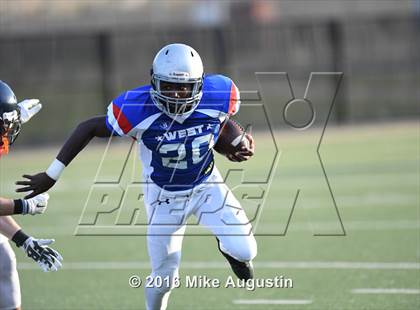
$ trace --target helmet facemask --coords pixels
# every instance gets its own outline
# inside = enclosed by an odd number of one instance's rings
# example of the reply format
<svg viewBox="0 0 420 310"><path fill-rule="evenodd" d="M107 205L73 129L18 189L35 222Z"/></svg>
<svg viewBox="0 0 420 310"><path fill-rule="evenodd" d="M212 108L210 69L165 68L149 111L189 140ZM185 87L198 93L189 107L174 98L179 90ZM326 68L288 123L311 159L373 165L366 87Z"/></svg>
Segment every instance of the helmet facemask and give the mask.
<svg viewBox="0 0 420 310"><path fill-rule="evenodd" d="M201 99L202 95L202 77L194 79L188 78L170 78L152 74L152 92L151 90L152 97L156 104L167 114L173 116L186 115L192 113L195 108ZM166 90L164 86L172 83L173 90ZM186 93L189 95L176 97L176 93ZM188 90L181 90L184 86ZM178 84L177 86L173 84Z"/></svg>
<svg viewBox="0 0 420 310"><path fill-rule="evenodd" d="M9 146L10 145L12 145L18 136L21 130L20 111L18 110L12 110L14 111L2 113L4 115L0 115L0 138L1 136L0 143L1 145L4 144L3 138L7 138Z"/></svg>

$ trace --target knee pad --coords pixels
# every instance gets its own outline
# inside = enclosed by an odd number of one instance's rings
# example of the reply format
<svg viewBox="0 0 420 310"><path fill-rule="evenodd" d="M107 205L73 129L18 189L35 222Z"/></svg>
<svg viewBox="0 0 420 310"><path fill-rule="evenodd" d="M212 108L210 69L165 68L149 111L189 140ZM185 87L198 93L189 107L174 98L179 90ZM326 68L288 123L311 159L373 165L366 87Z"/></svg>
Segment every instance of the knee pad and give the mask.
<svg viewBox="0 0 420 310"><path fill-rule="evenodd" d="M239 279L245 280L252 279L254 276L253 266L251 261L241 261L234 257L226 253L221 247L221 245L218 239L216 237L218 244L218 246L219 250L229 263L232 269L232 270ZM245 257L245 255L242 256Z"/></svg>
<svg viewBox="0 0 420 310"><path fill-rule="evenodd" d="M257 253L257 244L255 239L253 235L248 237L247 246L243 246L238 252L238 259L246 262L251 261L256 257Z"/></svg>
<svg viewBox="0 0 420 310"><path fill-rule="evenodd" d="M224 244L220 244L219 246L222 251L228 254L233 257L237 260L243 262L247 262L251 261L256 257L257 253L257 244L255 239L253 235L243 237L238 237L238 240L234 240L236 236L232 236L233 240L229 243L227 249Z"/></svg>
<svg viewBox="0 0 420 310"><path fill-rule="evenodd" d="M174 283L175 279L179 277L179 269L178 267L174 268L172 267L164 268L164 267L153 271L151 275L150 274L151 278L154 289L155 289L161 293L165 293L170 291L174 287Z"/></svg>

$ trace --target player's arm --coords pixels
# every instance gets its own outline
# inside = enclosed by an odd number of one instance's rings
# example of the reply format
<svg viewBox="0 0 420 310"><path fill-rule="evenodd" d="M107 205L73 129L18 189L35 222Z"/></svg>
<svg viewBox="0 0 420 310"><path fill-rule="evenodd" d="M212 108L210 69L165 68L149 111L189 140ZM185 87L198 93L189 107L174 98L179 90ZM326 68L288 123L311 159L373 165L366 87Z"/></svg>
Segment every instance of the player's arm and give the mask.
<svg viewBox="0 0 420 310"><path fill-rule="evenodd" d="M72 134L65 143L61 149L56 159L58 160L66 166L85 148L94 137L98 137L102 138L109 137L113 134L106 125L106 116L100 116L89 119L83 122L78 125Z"/></svg>
<svg viewBox="0 0 420 310"><path fill-rule="evenodd" d="M9 199L0 197L0 216L15 215L20 214L24 215L29 214L33 215L40 214L44 213L47 207L49 196L46 192L30 199Z"/></svg>
<svg viewBox="0 0 420 310"><path fill-rule="evenodd" d="M106 116L105 116L94 117L79 124L65 143L61 149L58 155L46 172L39 173L34 175L24 175L22 176L28 180L24 181L19 181L15 183L18 185L22 185L25 187L17 188L17 192L32 192L24 198L28 199L45 192L55 184L65 167L69 165L72 160L83 150L94 137L109 137L113 134L106 124Z"/></svg>
<svg viewBox="0 0 420 310"><path fill-rule="evenodd" d="M45 271L57 271L62 266L61 262L63 259L61 255L56 251L48 246L55 241L52 239L36 239L24 233L21 227L16 223L12 217L8 216L0 216L0 233L2 234L15 243L17 247L22 249L28 257L32 259Z"/></svg>

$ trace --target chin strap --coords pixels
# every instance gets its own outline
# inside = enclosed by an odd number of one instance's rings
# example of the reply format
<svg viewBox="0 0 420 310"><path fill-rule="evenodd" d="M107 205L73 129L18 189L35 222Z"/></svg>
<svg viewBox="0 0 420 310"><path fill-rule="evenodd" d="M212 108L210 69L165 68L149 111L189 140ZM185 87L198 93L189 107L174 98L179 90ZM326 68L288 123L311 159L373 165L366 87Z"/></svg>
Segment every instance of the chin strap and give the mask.
<svg viewBox="0 0 420 310"><path fill-rule="evenodd" d="M0 154L0 158L3 154L4 155L8 154L9 150L9 141L7 137L1 137Z"/></svg>

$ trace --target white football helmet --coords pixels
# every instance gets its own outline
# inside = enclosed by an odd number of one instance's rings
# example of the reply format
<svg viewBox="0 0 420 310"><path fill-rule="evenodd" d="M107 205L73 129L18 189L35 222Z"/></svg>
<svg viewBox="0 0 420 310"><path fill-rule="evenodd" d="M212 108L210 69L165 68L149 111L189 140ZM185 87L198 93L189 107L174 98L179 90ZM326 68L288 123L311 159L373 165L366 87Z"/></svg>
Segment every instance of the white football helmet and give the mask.
<svg viewBox="0 0 420 310"><path fill-rule="evenodd" d="M162 48L157 54L154 59L151 75L151 85L152 83L151 96L153 101L160 109L170 116L185 115L192 113L202 97L203 70L203 66L201 58L197 52L191 47L187 45L178 43L168 45ZM173 83L192 83L192 88L191 95L186 98L175 98L167 96L162 92L161 85L162 81Z"/></svg>

